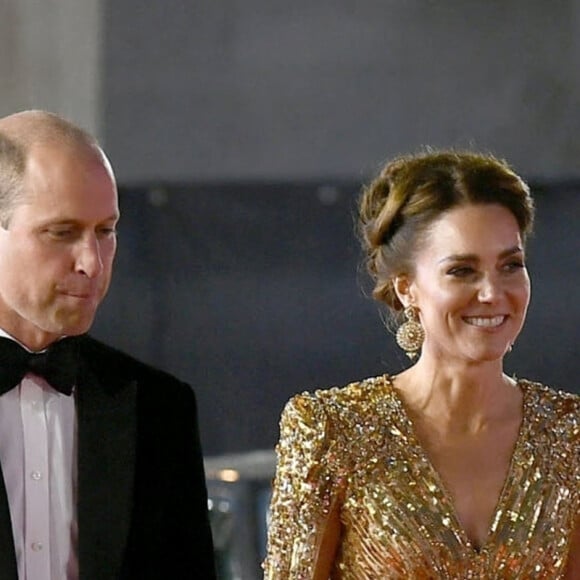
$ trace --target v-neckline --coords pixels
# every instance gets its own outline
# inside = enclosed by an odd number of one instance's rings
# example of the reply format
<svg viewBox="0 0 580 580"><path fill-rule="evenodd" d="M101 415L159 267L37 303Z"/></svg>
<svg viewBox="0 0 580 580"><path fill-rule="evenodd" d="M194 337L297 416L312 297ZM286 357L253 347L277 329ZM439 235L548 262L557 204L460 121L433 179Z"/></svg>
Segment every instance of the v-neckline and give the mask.
<svg viewBox="0 0 580 580"><path fill-rule="evenodd" d="M506 511L505 506L513 479L517 461L521 454L523 445L526 439L525 435L528 429L529 419L528 405L529 401L528 390L523 382L516 379L516 385L522 393L522 417L506 474L497 501L487 528L487 533L479 549L468 535L458 515L453 497L441 475L432 462L430 457L417 434L415 426L400 394L394 385L393 376L384 374L383 378L385 386L391 394L399 413L406 427L408 440L414 445L418 454L428 467L434 483L448 507L449 513L452 517L454 531L462 541L465 547L475 555L480 555L487 551L493 540L500 519Z"/></svg>

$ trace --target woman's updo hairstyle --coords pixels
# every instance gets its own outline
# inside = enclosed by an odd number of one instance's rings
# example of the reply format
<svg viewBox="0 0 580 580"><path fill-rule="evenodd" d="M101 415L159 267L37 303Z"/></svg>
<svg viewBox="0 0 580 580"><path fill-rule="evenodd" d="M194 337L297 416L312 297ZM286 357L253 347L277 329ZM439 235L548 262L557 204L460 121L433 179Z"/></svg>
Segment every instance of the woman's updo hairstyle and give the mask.
<svg viewBox="0 0 580 580"><path fill-rule="evenodd" d="M534 215L534 206L528 186L509 166L506 162L488 154L447 150L439 151L430 150L423 153L399 157L387 163L376 178L363 189L359 205L359 231L363 248L366 254L366 266L374 282L373 298L386 304L396 312L402 311L402 305L394 292L393 280L395 276L414 273L414 260L415 254L430 225L445 212L457 206L471 204L501 204L513 214L518 224L524 242L532 230Z"/></svg>

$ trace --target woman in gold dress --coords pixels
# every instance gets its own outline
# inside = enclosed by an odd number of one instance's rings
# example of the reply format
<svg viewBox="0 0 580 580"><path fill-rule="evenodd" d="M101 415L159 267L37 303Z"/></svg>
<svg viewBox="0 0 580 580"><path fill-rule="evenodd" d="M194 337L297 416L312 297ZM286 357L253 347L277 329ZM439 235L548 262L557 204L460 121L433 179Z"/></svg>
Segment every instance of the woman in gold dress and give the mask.
<svg viewBox="0 0 580 580"><path fill-rule="evenodd" d="M277 469L272 499L265 577L272 580L495 579L537 579L580 578L580 397L503 373L503 359L522 329L530 296L530 284L525 264L525 243L533 225L533 204L527 185L504 162L487 155L465 152L440 151L399 158L389 163L363 193L360 204L360 229L374 283L374 297L405 319L397 332L397 342L416 362L399 374L374 377L339 388L300 394L291 399L282 414Z"/></svg>

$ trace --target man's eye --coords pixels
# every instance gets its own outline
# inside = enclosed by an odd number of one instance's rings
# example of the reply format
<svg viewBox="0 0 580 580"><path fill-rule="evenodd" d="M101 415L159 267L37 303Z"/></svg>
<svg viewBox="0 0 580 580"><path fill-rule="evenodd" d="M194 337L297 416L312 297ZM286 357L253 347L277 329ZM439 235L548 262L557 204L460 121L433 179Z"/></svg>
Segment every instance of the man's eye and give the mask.
<svg viewBox="0 0 580 580"><path fill-rule="evenodd" d="M74 233L74 231L70 229L51 229L53 230L48 230L49 235L54 238L57 239L66 239L72 237Z"/></svg>

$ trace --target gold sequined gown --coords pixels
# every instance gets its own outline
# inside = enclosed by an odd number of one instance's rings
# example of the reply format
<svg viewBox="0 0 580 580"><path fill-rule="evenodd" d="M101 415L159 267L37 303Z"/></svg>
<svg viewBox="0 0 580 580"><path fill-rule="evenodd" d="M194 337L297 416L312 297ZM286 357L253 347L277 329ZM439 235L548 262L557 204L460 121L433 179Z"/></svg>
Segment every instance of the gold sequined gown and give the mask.
<svg viewBox="0 0 580 580"><path fill-rule="evenodd" d="M298 395L288 403L281 417L281 437L277 447L278 465L271 505L267 556L263 566L267 580L311 580L317 564L317 547L324 531L330 509L340 505L341 540L331 576L332 580L435 579L556 579L563 576L575 518L580 508L580 397L520 379L524 403L523 418L508 473L484 546L476 551L457 519L448 493L414 434L412 424L390 378L385 376L333 389Z"/></svg>

